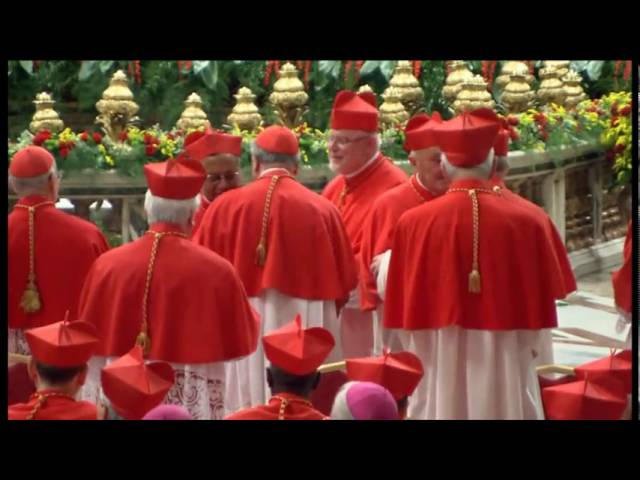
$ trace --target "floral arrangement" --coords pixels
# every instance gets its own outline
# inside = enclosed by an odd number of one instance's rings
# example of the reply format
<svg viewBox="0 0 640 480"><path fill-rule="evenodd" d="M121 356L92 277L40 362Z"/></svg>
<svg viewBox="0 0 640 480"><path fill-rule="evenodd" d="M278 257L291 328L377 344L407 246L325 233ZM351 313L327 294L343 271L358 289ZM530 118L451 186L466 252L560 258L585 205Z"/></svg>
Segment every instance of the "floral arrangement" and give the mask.
<svg viewBox="0 0 640 480"><path fill-rule="evenodd" d="M585 144L605 149L619 184L630 183L632 170L631 153L632 128L631 123L631 92L613 92L599 99L582 101L574 110L567 110L562 106L551 104L539 110L531 109L522 113L501 117L504 126L509 129L511 139L510 150L532 151L536 152L551 151L569 146ZM178 130L163 131L157 125L145 130L131 127L121 133L117 142L97 131L83 131L75 134L68 128L56 134L43 130L34 135L27 131L23 132L15 142L9 142L9 159L20 149L30 144L39 145L50 151L56 158L59 168L66 171L88 169L116 170L123 175L141 175L143 163L163 161L176 156L182 151L185 136L195 130L182 131ZM293 130L299 139L301 160L304 165L323 165L328 162L327 145L327 133L304 123ZM406 159L407 154L403 147L405 136L402 128L398 126L383 131L381 135L381 150L386 156L398 160ZM250 163L250 144L263 129L263 126L252 132L241 130L237 127L229 127L229 133L243 136L243 151L240 163L245 166Z"/></svg>

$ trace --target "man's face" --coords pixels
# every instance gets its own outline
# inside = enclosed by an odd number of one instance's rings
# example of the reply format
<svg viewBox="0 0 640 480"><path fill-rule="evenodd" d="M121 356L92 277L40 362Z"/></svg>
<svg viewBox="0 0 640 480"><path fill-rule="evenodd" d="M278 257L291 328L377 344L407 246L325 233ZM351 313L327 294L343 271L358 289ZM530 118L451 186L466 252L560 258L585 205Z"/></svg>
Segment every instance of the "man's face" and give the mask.
<svg viewBox="0 0 640 480"><path fill-rule="evenodd" d="M450 181L445 176L440 166L441 154L440 150L435 146L430 148L411 152L410 161L414 165L422 183L429 191L436 195L442 195L448 189Z"/></svg>
<svg viewBox="0 0 640 480"><path fill-rule="evenodd" d="M203 165L207 175L202 188L202 193L210 202L225 191L239 187L239 162L237 157L227 154L221 154L213 156L207 157L203 160Z"/></svg>
<svg viewBox="0 0 640 480"><path fill-rule="evenodd" d="M377 150L377 143L376 136L370 132L351 130L332 130L328 140L328 151L331 170L336 173L348 175L358 170L368 161L373 157Z"/></svg>

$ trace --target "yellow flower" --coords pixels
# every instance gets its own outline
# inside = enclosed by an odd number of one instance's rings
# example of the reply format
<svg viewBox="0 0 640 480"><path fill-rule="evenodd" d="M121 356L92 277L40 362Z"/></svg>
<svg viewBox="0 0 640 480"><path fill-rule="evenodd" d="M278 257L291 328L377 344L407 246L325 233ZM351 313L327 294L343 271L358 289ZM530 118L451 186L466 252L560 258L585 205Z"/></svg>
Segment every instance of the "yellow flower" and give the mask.
<svg viewBox="0 0 640 480"><path fill-rule="evenodd" d="M112 157L108 155L105 156L106 163L110 166L115 166L115 163Z"/></svg>

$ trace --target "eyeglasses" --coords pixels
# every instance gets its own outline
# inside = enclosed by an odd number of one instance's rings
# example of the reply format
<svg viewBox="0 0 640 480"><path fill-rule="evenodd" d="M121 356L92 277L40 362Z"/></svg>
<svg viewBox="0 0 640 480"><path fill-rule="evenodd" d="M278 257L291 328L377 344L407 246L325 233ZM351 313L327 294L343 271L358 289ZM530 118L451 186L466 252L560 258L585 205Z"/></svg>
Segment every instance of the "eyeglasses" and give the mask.
<svg viewBox="0 0 640 480"><path fill-rule="evenodd" d="M353 138L330 136L329 136L328 140L328 144L330 144L334 143L341 147L347 146L366 138L370 138L370 136L364 136Z"/></svg>
<svg viewBox="0 0 640 480"><path fill-rule="evenodd" d="M209 181L214 182L218 182L222 180L223 179L228 182L231 182L236 180L239 174L239 172L224 172L226 173L218 174L208 174L206 178Z"/></svg>

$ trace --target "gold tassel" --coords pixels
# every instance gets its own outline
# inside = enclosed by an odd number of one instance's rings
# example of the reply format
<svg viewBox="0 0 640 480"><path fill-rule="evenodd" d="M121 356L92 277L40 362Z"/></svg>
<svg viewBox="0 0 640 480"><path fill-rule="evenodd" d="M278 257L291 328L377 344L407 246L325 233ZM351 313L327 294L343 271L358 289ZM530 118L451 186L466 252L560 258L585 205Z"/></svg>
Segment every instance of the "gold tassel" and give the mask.
<svg viewBox="0 0 640 480"><path fill-rule="evenodd" d="M469 275L469 292L474 293L480 293L481 291L481 281L480 274L478 270L474 269Z"/></svg>
<svg viewBox="0 0 640 480"><path fill-rule="evenodd" d="M149 337L146 332L141 331L138 335L136 339L136 344L140 346L142 348L144 356L148 356L150 352L151 346L151 342Z"/></svg>
<svg viewBox="0 0 640 480"><path fill-rule="evenodd" d="M266 258L266 248L263 242L260 242L256 249L256 264L261 267L265 266Z"/></svg>
<svg viewBox="0 0 640 480"><path fill-rule="evenodd" d="M33 313L38 312L41 308L41 303L39 293L37 288L34 282L29 282L22 296L20 304L23 310L27 313Z"/></svg>

